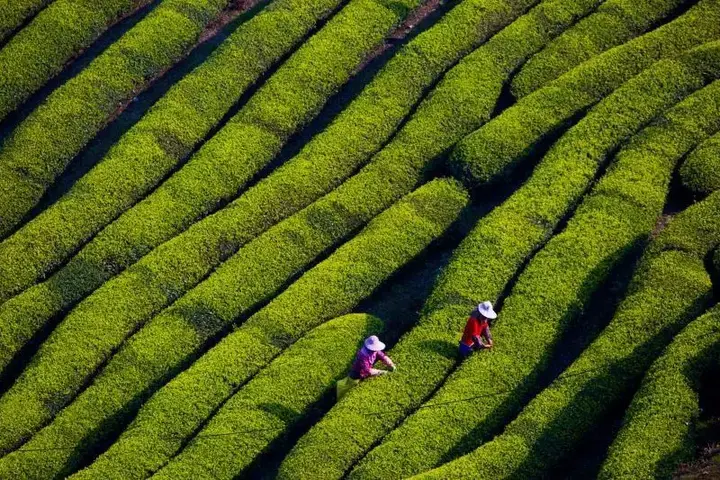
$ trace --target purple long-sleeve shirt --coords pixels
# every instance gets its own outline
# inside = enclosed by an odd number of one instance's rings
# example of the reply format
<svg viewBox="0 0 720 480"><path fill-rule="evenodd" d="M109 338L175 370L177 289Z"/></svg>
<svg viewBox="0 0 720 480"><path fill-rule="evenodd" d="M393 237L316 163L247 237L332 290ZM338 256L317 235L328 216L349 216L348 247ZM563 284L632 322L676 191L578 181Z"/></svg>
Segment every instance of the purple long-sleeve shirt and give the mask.
<svg viewBox="0 0 720 480"><path fill-rule="evenodd" d="M362 379L379 374L382 371L372 368L378 359L391 368L394 365L391 359L382 351L371 351L365 347L362 347L358 352L349 373L350 378L357 380Z"/></svg>

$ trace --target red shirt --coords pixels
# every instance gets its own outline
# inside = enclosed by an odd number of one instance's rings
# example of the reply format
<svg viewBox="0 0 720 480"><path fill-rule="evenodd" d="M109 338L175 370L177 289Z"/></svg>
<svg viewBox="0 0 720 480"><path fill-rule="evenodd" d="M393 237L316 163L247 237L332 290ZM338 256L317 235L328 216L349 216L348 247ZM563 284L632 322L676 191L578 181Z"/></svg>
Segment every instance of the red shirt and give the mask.
<svg viewBox="0 0 720 480"><path fill-rule="evenodd" d="M475 343L475 338L480 336L484 337L487 341L491 341L491 338L488 321L484 318L479 319L471 316L469 317L465 327L461 341L464 344L470 347Z"/></svg>

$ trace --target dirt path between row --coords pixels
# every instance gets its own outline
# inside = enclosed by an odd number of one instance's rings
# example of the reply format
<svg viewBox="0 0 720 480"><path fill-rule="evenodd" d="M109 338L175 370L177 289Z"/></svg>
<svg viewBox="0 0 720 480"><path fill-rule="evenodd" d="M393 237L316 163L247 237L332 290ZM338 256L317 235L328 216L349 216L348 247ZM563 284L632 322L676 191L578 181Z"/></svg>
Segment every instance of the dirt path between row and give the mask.
<svg viewBox="0 0 720 480"><path fill-rule="evenodd" d="M374 50L360 65L356 70L356 73L362 71L371 61L384 53L391 48L396 43L403 40L414 28L443 4L443 0L428 0L410 13L402 23L387 36L385 42Z"/></svg>
<svg viewBox="0 0 720 480"><path fill-rule="evenodd" d="M241 15L258 5L262 0L233 0L229 4L218 16L215 20L211 21L200 34L195 44L180 58L171 66L159 72L134 91L132 97L118 104L118 106L111 116L109 116L105 126L117 119L128 106L137 99L137 95L149 88L169 71L190 55L197 48L204 43L213 38L225 27Z"/></svg>

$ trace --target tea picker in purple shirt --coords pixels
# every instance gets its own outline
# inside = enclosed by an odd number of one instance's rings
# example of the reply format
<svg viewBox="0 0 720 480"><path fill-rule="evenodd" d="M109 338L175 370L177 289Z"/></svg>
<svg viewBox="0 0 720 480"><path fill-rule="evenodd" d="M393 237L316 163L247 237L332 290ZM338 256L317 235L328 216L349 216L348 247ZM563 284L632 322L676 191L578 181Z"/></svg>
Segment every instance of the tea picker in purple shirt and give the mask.
<svg viewBox="0 0 720 480"><path fill-rule="evenodd" d="M348 391L362 380L366 378L385 374L389 371L374 368L375 361L379 360L389 367L391 371L395 371L396 367L392 360L382 351L385 349L385 344L381 342L377 336L374 335L367 338L358 352L347 377L339 381L337 385L337 397L339 401Z"/></svg>

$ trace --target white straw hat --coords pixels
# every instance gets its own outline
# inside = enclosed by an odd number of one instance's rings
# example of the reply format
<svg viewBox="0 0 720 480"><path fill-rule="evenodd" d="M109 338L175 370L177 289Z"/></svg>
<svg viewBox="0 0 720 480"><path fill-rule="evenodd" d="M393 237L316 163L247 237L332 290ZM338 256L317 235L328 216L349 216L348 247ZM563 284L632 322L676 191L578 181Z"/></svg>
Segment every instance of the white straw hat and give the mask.
<svg viewBox="0 0 720 480"><path fill-rule="evenodd" d="M377 336L373 335L364 340L364 345L368 350L373 351L381 351L385 349L386 345L380 341Z"/></svg>
<svg viewBox="0 0 720 480"><path fill-rule="evenodd" d="M493 319L497 318L497 314L493 309L492 303L488 301L484 301L477 306L478 311L485 317L489 319Z"/></svg>

